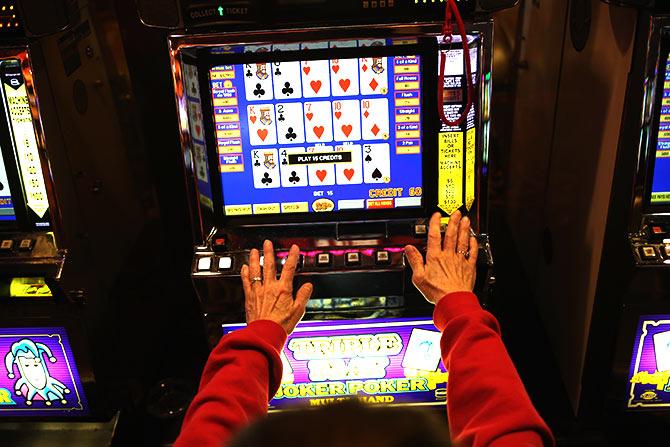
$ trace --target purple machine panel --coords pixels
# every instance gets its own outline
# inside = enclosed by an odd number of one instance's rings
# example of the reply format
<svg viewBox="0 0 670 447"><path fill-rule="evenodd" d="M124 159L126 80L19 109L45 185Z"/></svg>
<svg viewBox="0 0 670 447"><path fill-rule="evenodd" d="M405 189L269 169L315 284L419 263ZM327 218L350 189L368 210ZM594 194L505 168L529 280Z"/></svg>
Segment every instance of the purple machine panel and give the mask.
<svg viewBox="0 0 670 447"><path fill-rule="evenodd" d="M448 376L440 356L440 335L430 319L375 319L369 320L313 321L301 322L289 337L281 355L284 368L281 387L270 403L271 409L283 409L298 404L317 406L345 399L356 398L372 404L444 405L446 400L446 384ZM243 327L239 325L223 325L224 334Z"/></svg>
<svg viewBox="0 0 670 447"><path fill-rule="evenodd" d="M627 398L627 408L636 409L670 408L670 315L641 315L636 334L629 376L629 394Z"/></svg>
<svg viewBox="0 0 670 447"><path fill-rule="evenodd" d="M88 407L65 328L0 328L0 354L3 361L3 372L0 376L0 417L50 417L83 416L88 414Z"/></svg>

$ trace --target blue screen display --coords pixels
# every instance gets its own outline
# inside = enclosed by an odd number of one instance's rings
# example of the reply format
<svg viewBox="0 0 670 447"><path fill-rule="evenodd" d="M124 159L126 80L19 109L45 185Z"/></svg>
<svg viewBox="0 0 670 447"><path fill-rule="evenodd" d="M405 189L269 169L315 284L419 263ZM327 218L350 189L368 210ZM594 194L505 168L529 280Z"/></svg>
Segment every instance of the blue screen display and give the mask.
<svg viewBox="0 0 670 447"><path fill-rule="evenodd" d="M421 68L419 55L397 56L319 60L272 62L215 66L209 72L225 215L278 214L422 207Z"/></svg>
<svg viewBox="0 0 670 447"><path fill-rule="evenodd" d="M656 156L651 195L651 200L652 204L666 204L670 203L670 58L667 59L665 70L662 103L660 113L660 121L657 138Z"/></svg>
<svg viewBox="0 0 670 447"><path fill-rule="evenodd" d="M12 200L9 182L2 154L0 152L0 221L15 221L16 217Z"/></svg>

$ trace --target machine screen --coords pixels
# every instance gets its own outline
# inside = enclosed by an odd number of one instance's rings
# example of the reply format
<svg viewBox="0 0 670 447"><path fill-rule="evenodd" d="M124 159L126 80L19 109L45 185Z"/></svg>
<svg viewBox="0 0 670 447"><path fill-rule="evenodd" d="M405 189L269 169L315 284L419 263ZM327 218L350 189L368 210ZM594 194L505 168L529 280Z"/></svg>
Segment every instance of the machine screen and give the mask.
<svg viewBox="0 0 670 447"><path fill-rule="evenodd" d="M651 193L651 204L670 204L670 56L666 62L665 68L662 101L660 112L660 118L657 139L656 156Z"/></svg>
<svg viewBox="0 0 670 447"><path fill-rule="evenodd" d="M284 409L298 404L316 406L346 399L356 398L371 404L435 404L444 405L446 398L446 385L448 374L441 359L440 344L441 335L430 319L372 319L374 320L311 321L301 322L289 337L281 355L283 366L282 384L269 405L274 409ZM244 327L244 325L224 325L223 330L225 334Z"/></svg>
<svg viewBox="0 0 670 447"><path fill-rule="evenodd" d="M0 355L3 362L2 366L4 373L0 375L0 417L7 416L44 417L83 416L88 414L88 407L80 378L65 329L61 328L0 328Z"/></svg>
<svg viewBox="0 0 670 447"><path fill-rule="evenodd" d="M225 215L240 215L321 212L348 210L414 208L422 206L421 76L419 55L276 62L215 66L209 72Z"/></svg>
<svg viewBox="0 0 670 447"><path fill-rule="evenodd" d="M12 200L10 188L4 159L1 150L0 152L0 221L15 221L16 217Z"/></svg>
<svg viewBox="0 0 670 447"><path fill-rule="evenodd" d="M633 353L631 362L628 387L628 408L647 408L670 407L670 315L650 315L640 317L635 339Z"/></svg>

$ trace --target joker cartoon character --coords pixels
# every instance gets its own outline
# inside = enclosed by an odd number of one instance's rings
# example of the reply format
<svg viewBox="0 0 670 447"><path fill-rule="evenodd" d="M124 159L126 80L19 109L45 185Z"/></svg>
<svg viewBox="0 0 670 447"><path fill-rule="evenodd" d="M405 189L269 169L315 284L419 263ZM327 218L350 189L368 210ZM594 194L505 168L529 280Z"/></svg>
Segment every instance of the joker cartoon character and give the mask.
<svg viewBox="0 0 670 447"><path fill-rule="evenodd" d="M63 405L67 403L63 396L71 391L61 382L51 376L45 362L43 354L47 356L48 360L53 364L57 361L48 347L42 343L25 338L14 343L5 357L5 365L10 379L14 379L14 364L18 367L20 378L13 384L16 395L23 395L23 387L27 387L25 405L32 405L35 395L41 396L47 406L51 406L52 401L60 400Z"/></svg>

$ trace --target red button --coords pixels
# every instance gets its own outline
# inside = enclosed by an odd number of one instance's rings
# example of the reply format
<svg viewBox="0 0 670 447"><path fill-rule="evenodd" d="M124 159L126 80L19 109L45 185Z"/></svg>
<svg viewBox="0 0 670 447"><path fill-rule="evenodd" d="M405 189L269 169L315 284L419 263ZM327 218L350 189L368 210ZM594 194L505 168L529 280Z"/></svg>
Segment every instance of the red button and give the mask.
<svg viewBox="0 0 670 447"><path fill-rule="evenodd" d="M664 233L663 228L659 226L655 226L651 228L654 234L660 234Z"/></svg>

